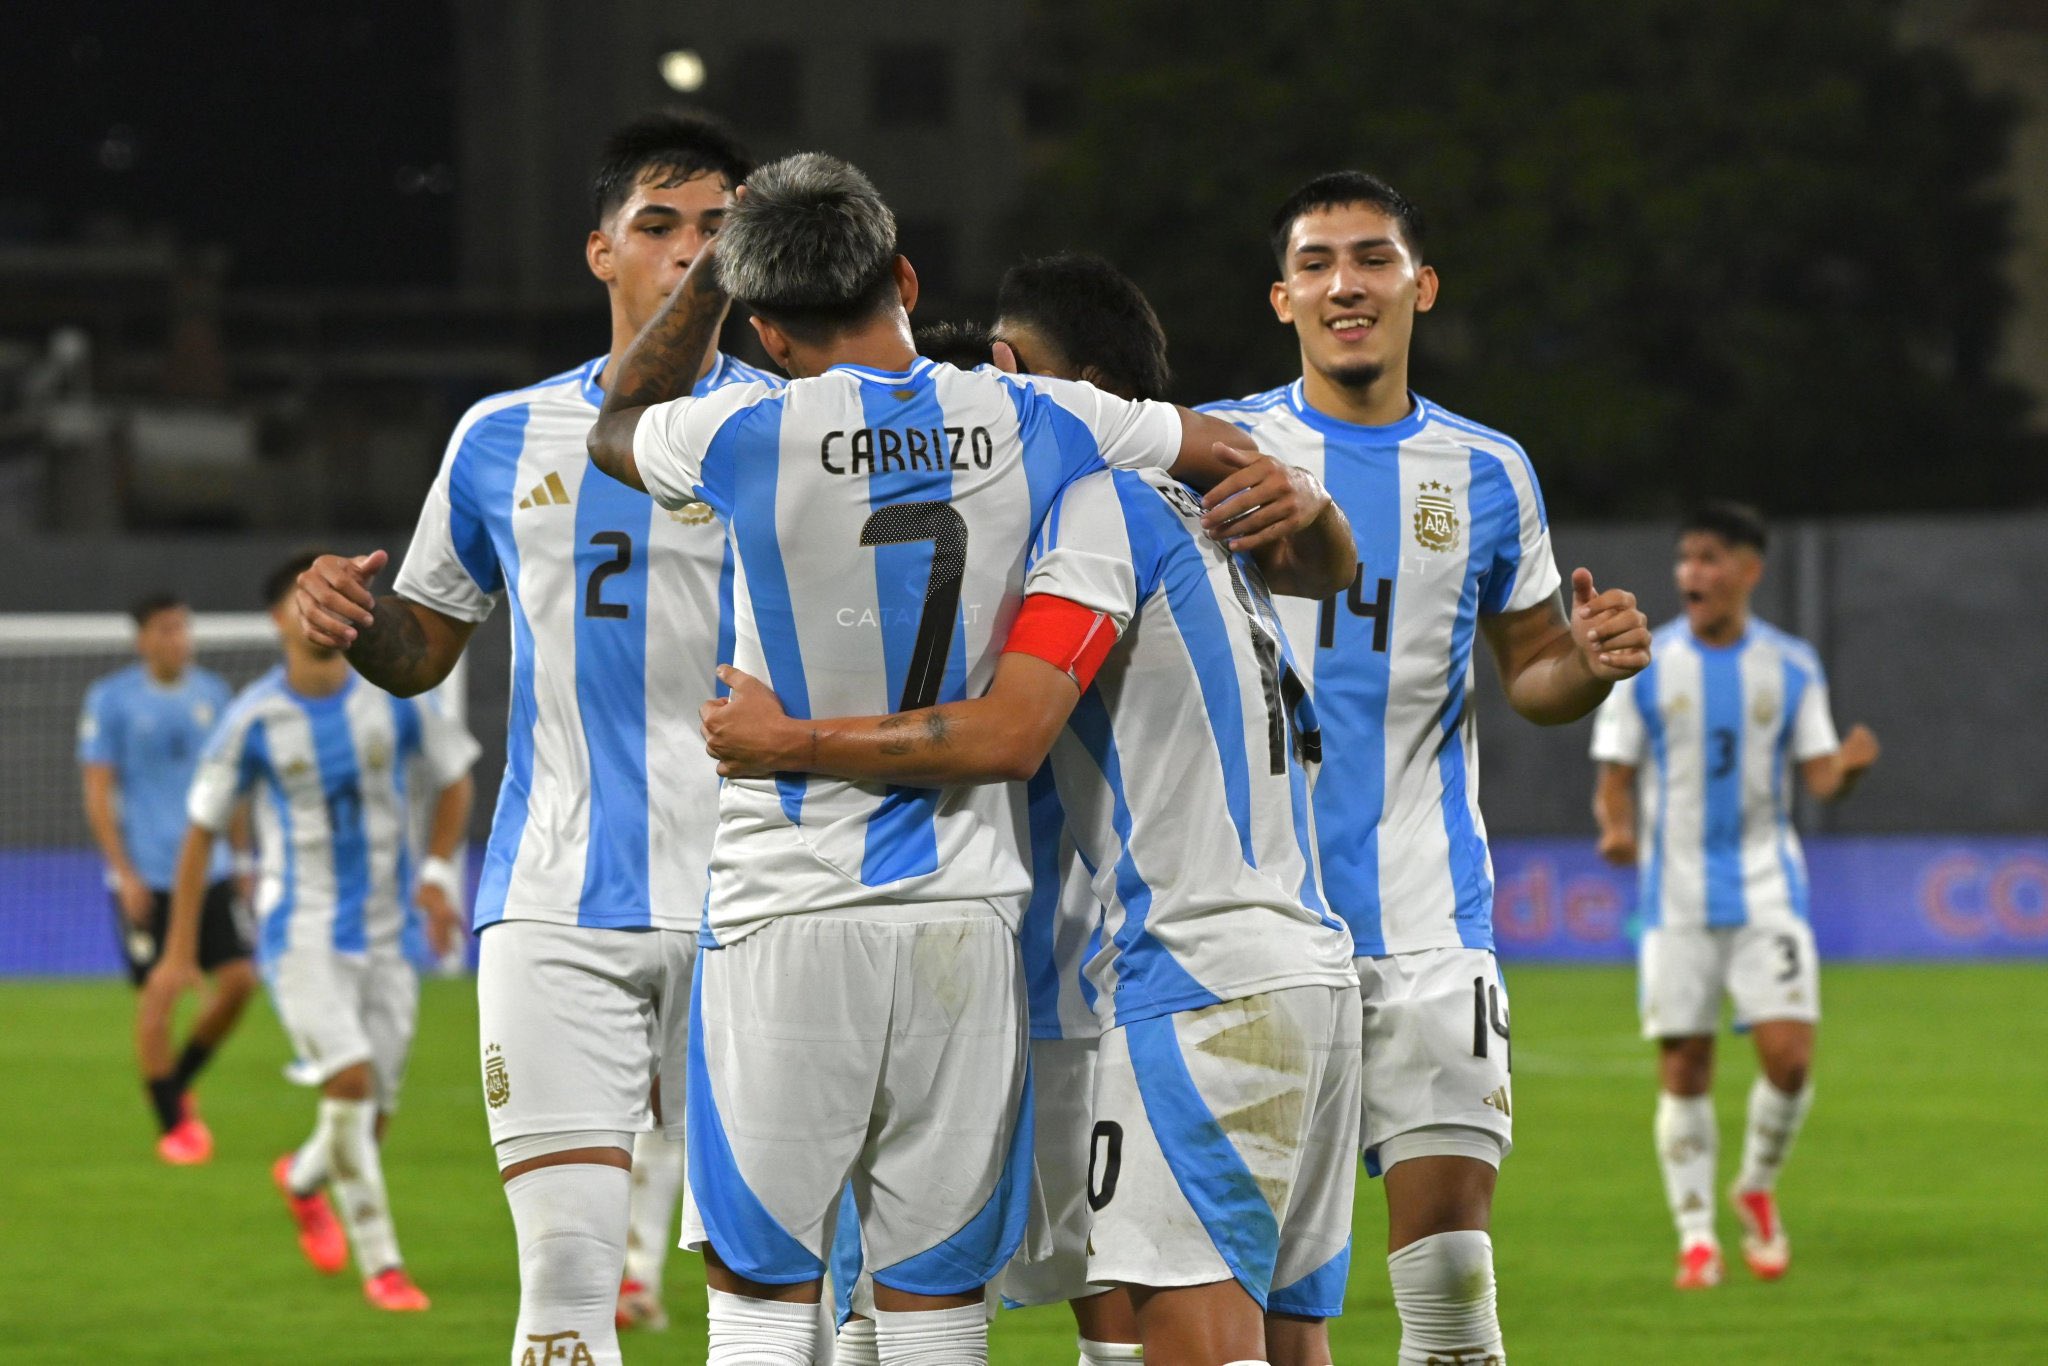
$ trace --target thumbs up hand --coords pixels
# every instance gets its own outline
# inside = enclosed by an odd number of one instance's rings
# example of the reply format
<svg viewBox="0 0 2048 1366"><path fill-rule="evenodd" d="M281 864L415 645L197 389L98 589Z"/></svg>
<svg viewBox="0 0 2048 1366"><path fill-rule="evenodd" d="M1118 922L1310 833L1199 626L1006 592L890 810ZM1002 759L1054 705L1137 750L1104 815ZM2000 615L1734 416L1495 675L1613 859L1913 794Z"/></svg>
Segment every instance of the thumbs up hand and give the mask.
<svg viewBox="0 0 2048 1366"><path fill-rule="evenodd" d="M1591 571L1582 567L1573 571L1571 625L1574 644L1591 675L1612 683L1632 676L1649 665L1651 640L1647 617L1637 608L1634 594L1618 589L1597 592Z"/></svg>

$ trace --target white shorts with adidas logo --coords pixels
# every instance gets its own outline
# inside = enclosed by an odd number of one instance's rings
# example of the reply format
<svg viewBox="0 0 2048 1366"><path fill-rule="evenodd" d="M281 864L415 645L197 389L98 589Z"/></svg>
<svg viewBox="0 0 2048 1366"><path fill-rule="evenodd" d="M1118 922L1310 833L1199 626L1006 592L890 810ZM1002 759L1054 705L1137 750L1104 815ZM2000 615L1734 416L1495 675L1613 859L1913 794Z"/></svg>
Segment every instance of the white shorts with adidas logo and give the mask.
<svg viewBox="0 0 2048 1366"><path fill-rule="evenodd" d="M1645 1038L1709 1036L1718 1032L1723 995L1731 999L1738 1029L1768 1021L1818 1022L1819 996L1817 951L1811 927L1800 921L1785 921L1729 927L1661 927L1644 930L1639 948L1639 1005Z"/></svg>
<svg viewBox="0 0 2048 1366"><path fill-rule="evenodd" d="M1512 1148L1509 1012L1507 992L1495 955L1487 949L1439 948L1385 956L1355 958L1363 1005L1362 1123L1360 1145L1370 1175L1379 1176L1402 1160L1426 1156L1465 1156L1498 1165Z"/></svg>

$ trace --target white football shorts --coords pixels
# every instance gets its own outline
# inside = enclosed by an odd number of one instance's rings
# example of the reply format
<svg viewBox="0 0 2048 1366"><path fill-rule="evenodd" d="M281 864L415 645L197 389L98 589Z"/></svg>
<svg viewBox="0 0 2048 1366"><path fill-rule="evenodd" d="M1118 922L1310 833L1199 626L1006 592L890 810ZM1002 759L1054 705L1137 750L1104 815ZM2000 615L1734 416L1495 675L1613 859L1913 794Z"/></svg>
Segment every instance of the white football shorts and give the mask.
<svg viewBox="0 0 2048 1366"><path fill-rule="evenodd" d="M822 1277L831 1217L849 1180L862 1241L861 1261L884 1286L929 1295L967 1293L992 1281L1022 1242L1031 1203L1031 1126L1022 968L1014 935L992 904L978 900L785 915L700 958L691 1038L683 1247L712 1247L734 1272L767 1284L797 1284Z"/></svg>
<svg viewBox="0 0 2048 1366"><path fill-rule="evenodd" d="M1498 1166L1512 1147L1509 1015L1507 992L1495 955L1486 949L1440 948L1354 960L1361 986L1363 1037L1361 1148L1369 1174L1377 1177L1402 1160L1426 1156L1468 1156Z"/></svg>
<svg viewBox="0 0 2048 1366"><path fill-rule="evenodd" d="M381 1112L395 1111L416 1026L419 984L417 974L397 943L354 955L316 946L289 948L267 966L264 976L275 1008L297 1056L297 1079L317 1087L355 1064L369 1062L373 1077L373 1095Z"/></svg>
<svg viewBox="0 0 2048 1366"><path fill-rule="evenodd" d="M1811 927L1796 920L1732 927L1661 927L1644 930L1639 948L1639 1003L1644 1038L1651 1039L1713 1035L1718 1032L1723 995L1732 998L1737 1028L1777 1020L1817 1022L1819 1018L1818 956Z"/></svg>
<svg viewBox="0 0 2048 1366"><path fill-rule="evenodd" d="M1087 1245L1091 1226L1089 1168L1098 1037L1091 1037L1032 1040L1030 1045L1034 1118L1033 1169L1049 1226L1049 1247L1021 1251L1002 1275L1000 1290L1004 1299L1015 1307L1054 1304L1107 1292L1112 1286L1088 1280ZM1035 1260L1026 1260L1031 1250L1047 1254Z"/></svg>
<svg viewBox="0 0 2048 1366"><path fill-rule="evenodd" d="M663 1102L660 1128L676 1132L683 1124L691 978L697 952L695 933L680 930L588 928L541 921L504 920L481 932L477 987L483 1088L492 1143L572 1131L641 1132L657 1127L650 1092L658 1077Z"/></svg>
<svg viewBox="0 0 2048 1366"><path fill-rule="evenodd" d="M1235 1278L1266 1311L1323 1319L1340 1315L1349 1267L1359 1108L1359 1005L1350 988L1308 984L1118 1026L1103 1035L1098 1056L1087 1199L1093 1213L1088 1272L1090 1281L1156 1287L1200 1285Z"/></svg>

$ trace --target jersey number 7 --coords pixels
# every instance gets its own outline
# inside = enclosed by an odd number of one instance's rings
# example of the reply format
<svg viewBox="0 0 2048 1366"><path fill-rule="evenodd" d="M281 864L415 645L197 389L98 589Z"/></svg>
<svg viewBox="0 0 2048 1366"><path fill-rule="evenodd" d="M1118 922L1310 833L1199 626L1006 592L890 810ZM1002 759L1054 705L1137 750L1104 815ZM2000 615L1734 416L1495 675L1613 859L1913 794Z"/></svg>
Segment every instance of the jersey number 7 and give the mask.
<svg viewBox="0 0 2048 1366"><path fill-rule="evenodd" d="M932 561L912 654L897 710L910 711L935 705L942 686L955 630L968 541L968 526L950 502L922 500L885 505L874 510L861 528L860 544L866 547L932 541Z"/></svg>

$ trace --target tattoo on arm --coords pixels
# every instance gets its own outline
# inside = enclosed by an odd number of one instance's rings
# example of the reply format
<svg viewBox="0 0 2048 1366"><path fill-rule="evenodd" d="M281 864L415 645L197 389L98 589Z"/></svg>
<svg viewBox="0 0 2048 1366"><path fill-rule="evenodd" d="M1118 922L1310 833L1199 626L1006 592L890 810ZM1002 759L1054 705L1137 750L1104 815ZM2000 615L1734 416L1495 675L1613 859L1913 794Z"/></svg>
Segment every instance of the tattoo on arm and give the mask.
<svg viewBox="0 0 2048 1366"><path fill-rule="evenodd" d="M937 708L926 712L925 727L925 740L928 747L936 749L945 747L949 741L951 724L945 713Z"/></svg>
<svg viewBox="0 0 2048 1366"><path fill-rule="evenodd" d="M429 685L430 648L425 631L409 605L395 594L377 598L371 625L360 630L354 644L346 651L351 664L368 680L384 689L418 691Z"/></svg>
<svg viewBox="0 0 2048 1366"><path fill-rule="evenodd" d="M726 307L722 294L684 289L643 330L621 358L619 376L604 406L609 409L646 407L689 394L709 349L714 342Z"/></svg>
<svg viewBox="0 0 2048 1366"><path fill-rule="evenodd" d="M881 743L878 750L881 754L891 757L900 757L912 754L915 750L915 744L908 738L896 738L892 736ZM878 723L877 729L886 732L893 732L908 726L910 718L906 715L898 713L885 717Z"/></svg>

